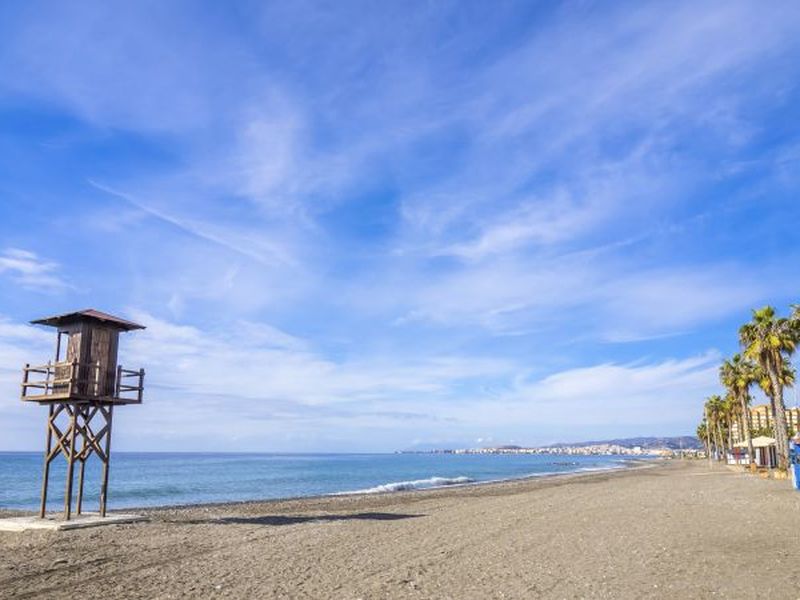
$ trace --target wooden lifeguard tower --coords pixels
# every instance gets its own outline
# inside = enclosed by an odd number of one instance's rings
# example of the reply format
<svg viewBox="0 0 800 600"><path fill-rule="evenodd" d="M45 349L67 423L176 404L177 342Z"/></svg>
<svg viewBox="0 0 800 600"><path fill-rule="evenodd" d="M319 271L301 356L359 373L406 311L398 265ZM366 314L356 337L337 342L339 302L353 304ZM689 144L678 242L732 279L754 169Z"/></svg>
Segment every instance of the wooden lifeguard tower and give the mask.
<svg viewBox="0 0 800 600"><path fill-rule="evenodd" d="M73 490L74 468L77 460L79 467L76 513L80 515L82 510L85 465L88 458L95 454L103 464L99 504L100 516L105 518L110 457L113 409L116 405L142 404L144 369L128 370L117 364L119 333L145 328L141 325L92 309L35 320L30 323L55 327L57 331L55 360L42 366L24 365L21 400L49 406L41 496L40 517L45 518L50 464L60 454L66 458L67 464L64 517L67 521L71 518Z"/></svg>

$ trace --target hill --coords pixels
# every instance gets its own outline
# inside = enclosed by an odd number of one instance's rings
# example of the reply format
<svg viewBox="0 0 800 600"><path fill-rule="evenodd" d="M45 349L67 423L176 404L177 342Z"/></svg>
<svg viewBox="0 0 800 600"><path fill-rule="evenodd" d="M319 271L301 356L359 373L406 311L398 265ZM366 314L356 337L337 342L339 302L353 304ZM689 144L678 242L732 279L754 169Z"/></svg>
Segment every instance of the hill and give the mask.
<svg viewBox="0 0 800 600"><path fill-rule="evenodd" d="M632 447L639 446L645 449L667 448L675 450L682 449L701 449L703 446L701 441L695 436L675 436L671 437L639 437L594 441L590 441L570 443L560 443L551 445L550 447L579 447L604 444L620 445L626 447Z"/></svg>

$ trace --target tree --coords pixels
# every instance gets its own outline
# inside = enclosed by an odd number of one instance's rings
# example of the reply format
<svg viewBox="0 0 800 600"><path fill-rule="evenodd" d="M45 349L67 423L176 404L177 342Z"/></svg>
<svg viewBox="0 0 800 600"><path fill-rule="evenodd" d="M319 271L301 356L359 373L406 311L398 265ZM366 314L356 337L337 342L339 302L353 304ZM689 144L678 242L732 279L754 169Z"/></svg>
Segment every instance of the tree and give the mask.
<svg viewBox="0 0 800 600"><path fill-rule="evenodd" d="M734 443L733 436L733 424L736 422L740 422L741 410L740 405L735 396L730 392L725 395L723 402L723 408L725 417L727 449L732 450Z"/></svg>
<svg viewBox="0 0 800 600"><path fill-rule="evenodd" d="M738 421L740 414L739 404L731 394L727 393L722 399L723 405L723 418L722 422L723 432L725 436L725 444L727 451L732 451L734 442L733 437L733 424Z"/></svg>
<svg viewBox="0 0 800 600"><path fill-rule="evenodd" d="M714 439L714 444L718 460L723 460L726 452L725 441L725 437L723 434L723 428L727 423L727 408L723 399L718 395L713 395L707 398L706 405L706 411L709 427Z"/></svg>
<svg viewBox="0 0 800 600"><path fill-rule="evenodd" d="M779 467L784 470L788 469L789 457L788 434L785 405L783 400L784 376L789 357L796 349L799 328L796 320L776 317L774 307L768 306L754 311L752 320L741 327L739 333L740 341L746 357L756 362L761 368L765 377L768 381L769 396L771 400Z"/></svg>
<svg viewBox="0 0 800 600"><path fill-rule="evenodd" d="M706 451L706 455L710 461L711 453L711 448L710 433L705 416L704 417L700 425L697 426L696 432L697 438L702 441Z"/></svg>
<svg viewBox="0 0 800 600"><path fill-rule="evenodd" d="M790 320L792 325L796 328L800 328L800 303L791 305L792 312L790 316Z"/></svg>
<svg viewBox="0 0 800 600"><path fill-rule="evenodd" d="M722 383L739 404L739 409L741 416L741 424L739 428L740 435L747 444L749 456L749 463L752 469L755 465L755 455L751 431L752 427L749 407L751 400L749 390L752 384L757 382L759 374L757 366L737 353L730 360L725 360L720 368L720 378Z"/></svg>

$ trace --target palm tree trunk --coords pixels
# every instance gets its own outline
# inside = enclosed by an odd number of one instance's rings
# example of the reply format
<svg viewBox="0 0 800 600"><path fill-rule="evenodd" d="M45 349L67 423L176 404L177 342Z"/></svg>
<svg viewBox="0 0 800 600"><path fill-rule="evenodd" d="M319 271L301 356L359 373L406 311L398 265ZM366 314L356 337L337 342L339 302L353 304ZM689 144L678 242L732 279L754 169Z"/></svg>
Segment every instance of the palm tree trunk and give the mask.
<svg viewBox="0 0 800 600"><path fill-rule="evenodd" d="M768 394L770 402L770 419L768 419L768 426L769 436L774 438L776 441L776 450L779 455L780 442L779 437L776 432L776 405L774 397L774 390L770 381L770 390Z"/></svg>
<svg viewBox="0 0 800 600"><path fill-rule="evenodd" d="M718 454L718 460L721 461L725 459L725 452L724 439L719 422L716 425L717 444Z"/></svg>
<svg viewBox="0 0 800 600"><path fill-rule="evenodd" d="M744 438L747 443L749 458L749 464L752 468L755 464L755 459L754 450L751 433L751 417L748 405L746 394L742 394L740 397L743 413L743 424L742 428L744 432Z"/></svg>
<svg viewBox="0 0 800 600"><path fill-rule="evenodd" d="M781 470L788 470L789 461L788 436L785 407L783 400L783 387L776 373L771 371L769 375L773 392L774 428L779 466Z"/></svg>

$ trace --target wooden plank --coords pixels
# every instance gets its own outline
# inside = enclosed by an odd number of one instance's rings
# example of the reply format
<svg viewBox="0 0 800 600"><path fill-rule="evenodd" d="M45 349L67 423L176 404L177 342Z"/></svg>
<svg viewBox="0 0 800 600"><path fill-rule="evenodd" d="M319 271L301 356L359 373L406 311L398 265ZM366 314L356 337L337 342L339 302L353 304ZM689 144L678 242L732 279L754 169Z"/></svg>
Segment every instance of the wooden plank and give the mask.
<svg viewBox="0 0 800 600"><path fill-rule="evenodd" d="M60 359L61 344L62 338L62 331L59 330L57 334L57 339L55 357L55 361L57 364Z"/></svg>
<svg viewBox="0 0 800 600"><path fill-rule="evenodd" d="M56 369L55 378L68 380L64 386L70 395L73 391L73 382L77 375L75 372L76 363L81 360L81 351L82 333L80 329L68 331L67 345L64 362L57 364ZM60 392L64 390L56 389ZM63 387L59 384L59 388Z"/></svg>
<svg viewBox="0 0 800 600"><path fill-rule="evenodd" d="M109 367L109 362L111 346L111 338L110 331L106 328L100 327L93 325L90 330L90 334L89 361L91 365L91 377L92 379L89 394L97 396L108 395L108 390L104 389L107 378L106 373Z"/></svg>
<svg viewBox="0 0 800 600"><path fill-rule="evenodd" d="M29 371L28 373L29 364L26 363L25 367L23 371L22 394L22 399L24 400L26 395L27 389L27 385L29 378Z"/></svg>

